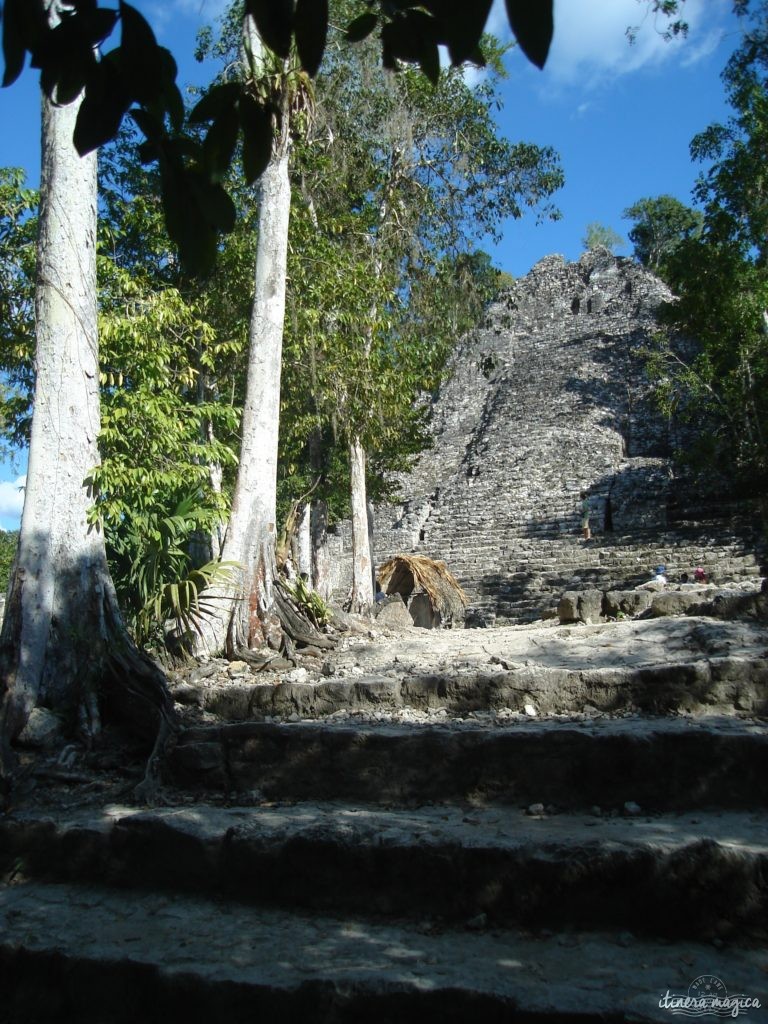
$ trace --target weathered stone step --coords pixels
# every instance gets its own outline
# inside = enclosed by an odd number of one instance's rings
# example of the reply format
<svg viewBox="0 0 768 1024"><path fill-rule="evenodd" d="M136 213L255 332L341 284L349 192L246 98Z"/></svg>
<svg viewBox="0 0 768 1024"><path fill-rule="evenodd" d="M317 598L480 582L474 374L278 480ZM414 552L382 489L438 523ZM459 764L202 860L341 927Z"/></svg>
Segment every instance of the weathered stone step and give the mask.
<svg viewBox="0 0 768 1024"><path fill-rule="evenodd" d="M768 927L768 823L764 814L706 813L644 817L630 804L631 815L551 815L499 808L422 807L418 811L384 810L338 804L226 807L200 805L140 812L118 805L95 811L18 814L0 824L0 875L14 870L29 878L220 896L286 908L465 922L483 914L493 926L626 930L656 937L730 940L738 944L765 937Z"/></svg>
<svg viewBox="0 0 768 1024"><path fill-rule="evenodd" d="M116 892L90 887L26 883L0 888L0 989L5 1024L45 1024L75 1020L82 1024L172 1024L200 1020L247 1024L257 1021L323 1024L422 1022L497 1024L571 1024L670 1021L669 1000L686 995L695 978L705 975L721 978L729 993L753 1000L763 995L765 951L687 943L675 945L644 942L624 933L533 935L518 932L436 928L429 920L415 926L374 923L366 919L298 914L180 896ZM482 918L472 924L482 930Z"/></svg>
<svg viewBox="0 0 768 1024"><path fill-rule="evenodd" d="M650 810L690 810L702 808L757 809L768 805L768 724L724 719L640 719L626 718L567 724L546 721L510 724L376 725L331 724L326 722L248 723L192 728L183 735L170 757L169 776L179 786L233 794L258 790L268 799L334 799L401 805L414 801L459 801L496 802L524 807L537 802L563 809L587 809L593 805L619 808L629 799Z"/></svg>
<svg viewBox="0 0 768 1024"><path fill-rule="evenodd" d="M424 675L407 674L321 680L316 682L235 682L225 687L207 687L204 682L179 688L176 697L230 721L247 721L267 716L316 718L353 710L393 712L406 707L420 710L441 709L460 714L481 710L523 712L527 705L544 714L565 714L583 711L585 707L611 713L640 711L657 714L683 711L698 714L768 714L768 659L737 656L687 662L672 661L664 665L576 668L519 665L509 670L466 671ZM599 652L593 652L593 660L598 662Z"/></svg>

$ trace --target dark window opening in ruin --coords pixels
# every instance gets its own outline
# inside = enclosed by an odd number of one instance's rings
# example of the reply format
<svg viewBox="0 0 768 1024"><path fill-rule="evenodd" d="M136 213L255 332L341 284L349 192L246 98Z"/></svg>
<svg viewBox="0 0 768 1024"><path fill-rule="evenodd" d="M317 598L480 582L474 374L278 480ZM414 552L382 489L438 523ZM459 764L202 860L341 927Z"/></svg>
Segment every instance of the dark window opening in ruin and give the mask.
<svg viewBox="0 0 768 1024"><path fill-rule="evenodd" d="M426 530L422 529L419 532L419 541L422 542L425 540L425 531Z"/></svg>
<svg viewBox="0 0 768 1024"><path fill-rule="evenodd" d="M632 293L632 282L628 280L625 284L624 289L626 294L631 297Z"/></svg>
<svg viewBox="0 0 768 1024"><path fill-rule="evenodd" d="M593 302L590 298L587 302L587 313L590 314L593 312Z"/></svg>
<svg viewBox="0 0 768 1024"><path fill-rule="evenodd" d="M580 299L576 296L571 303L571 311L574 315L579 313L580 309Z"/></svg>

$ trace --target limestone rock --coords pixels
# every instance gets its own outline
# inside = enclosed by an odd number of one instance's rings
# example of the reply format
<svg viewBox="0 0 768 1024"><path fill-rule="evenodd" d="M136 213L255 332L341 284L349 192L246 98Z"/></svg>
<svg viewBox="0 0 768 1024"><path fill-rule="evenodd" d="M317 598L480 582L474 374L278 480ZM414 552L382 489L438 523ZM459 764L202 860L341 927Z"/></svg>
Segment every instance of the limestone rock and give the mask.
<svg viewBox="0 0 768 1024"><path fill-rule="evenodd" d="M394 628L409 628L413 626L413 620L400 595L395 595L381 603L377 611L376 621L379 626Z"/></svg>
<svg viewBox="0 0 768 1024"><path fill-rule="evenodd" d="M586 590L579 594L578 601L578 620L588 624L598 623L601 618L603 596L601 591L596 590Z"/></svg>
<svg viewBox="0 0 768 1024"><path fill-rule="evenodd" d="M639 615L650 606L652 599L651 592L644 590L634 590L630 591L610 591L606 593L604 601L605 615L615 618L623 616L632 617Z"/></svg>
<svg viewBox="0 0 768 1024"><path fill-rule="evenodd" d="M601 619L603 600L603 595L601 591L591 589L579 592L571 591L564 593L558 605L557 613L560 623L566 623L577 621L590 624L598 623Z"/></svg>
<svg viewBox="0 0 768 1024"><path fill-rule="evenodd" d="M47 708L38 707L33 709L24 728L18 738L18 743L23 746L37 748L44 748L54 746L62 739L62 726L59 717Z"/></svg>
<svg viewBox="0 0 768 1024"><path fill-rule="evenodd" d="M569 623L578 621L578 593L574 591L564 593L559 602L557 610L558 618L561 623Z"/></svg>
<svg viewBox="0 0 768 1024"><path fill-rule="evenodd" d="M687 614L700 614L702 607L701 594L687 591L667 591L652 595L650 607L647 612L648 617L656 617Z"/></svg>

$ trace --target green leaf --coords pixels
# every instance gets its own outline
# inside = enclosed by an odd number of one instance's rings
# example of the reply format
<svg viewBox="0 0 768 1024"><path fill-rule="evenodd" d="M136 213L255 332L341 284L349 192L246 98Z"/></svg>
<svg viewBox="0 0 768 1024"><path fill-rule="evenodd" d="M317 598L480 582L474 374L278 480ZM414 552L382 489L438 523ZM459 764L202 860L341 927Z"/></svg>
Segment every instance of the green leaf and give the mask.
<svg viewBox="0 0 768 1024"><path fill-rule="evenodd" d="M419 64L423 72L432 84L436 86L438 82L440 73L440 58L437 44L425 41L419 56Z"/></svg>
<svg viewBox="0 0 768 1024"><path fill-rule="evenodd" d="M211 225L221 231L227 233L232 231L236 222L236 209L232 200L222 185L205 183L198 186L198 199L200 207Z"/></svg>
<svg viewBox="0 0 768 1024"><path fill-rule="evenodd" d="M295 36L298 53L304 70L311 76L316 75L321 63L326 43L328 24L328 0L297 0L295 16Z"/></svg>
<svg viewBox="0 0 768 1024"><path fill-rule="evenodd" d="M140 108L131 110L131 116L139 128L149 140L157 142L163 135L163 126L161 121L153 114L143 109Z"/></svg>
<svg viewBox="0 0 768 1024"><path fill-rule="evenodd" d="M43 72L41 79L42 87L47 95L53 95L58 105L65 105L73 101L79 96L86 84L86 70L78 63L71 66L58 69L56 76Z"/></svg>
<svg viewBox="0 0 768 1024"><path fill-rule="evenodd" d="M78 113L72 141L82 157L113 138L118 132L122 119L130 104L130 100L124 92L121 80L112 73L112 69L106 61L95 66L86 86L85 93Z"/></svg>
<svg viewBox="0 0 768 1024"><path fill-rule="evenodd" d="M127 90L133 99L146 106L157 105L161 110L169 112L175 125L180 128L183 117L183 102L175 82L177 68L175 60L167 49L158 45L152 29L144 17L132 6L120 0L121 32L120 63Z"/></svg>
<svg viewBox="0 0 768 1024"><path fill-rule="evenodd" d="M453 65L457 65L469 60L475 63L479 43L489 15L493 0L476 0L472 3L467 3L462 0L447 0L443 7L444 13L441 19L441 41L446 42Z"/></svg>
<svg viewBox="0 0 768 1024"><path fill-rule="evenodd" d="M241 84L237 82L229 82L213 86L201 99L192 110L189 116L190 123L197 124L217 118L223 111L234 106L242 94Z"/></svg>
<svg viewBox="0 0 768 1024"><path fill-rule="evenodd" d="M23 25L25 9L28 5L28 0L5 0L3 23L3 37L2 42L5 68L2 83L3 87L11 85L20 75L24 67L28 43Z"/></svg>
<svg viewBox="0 0 768 1024"><path fill-rule="evenodd" d="M293 29L293 0L246 0L245 5L246 13L252 16L261 37L266 45L281 58L287 59L290 53L291 38Z"/></svg>
<svg viewBox="0 0 768 1024"><path fill-rule="evenodd" d="M382 44L386 55L385 66L393 67L396 59L411 63L423 63L430 71L430 76L434 74L434 56L432 51L436 49L436 37L437 25L436 20L420 10L412 10L405 16L399 17L383 26L382 31Z"/></svg>
<svg viewBox="0 0 768 1024"><path fill-rule="evenodd" d="M212 179L217 182L225 175L230 165L236 144L239 124L237 107L232 103L229 107L224 107L212 124L207 133L203 144L203 156L205 165Z"/></svg>
<svg viewBox="0 0 768 1024"><path fill-rule="evenodd" d="M160 81L159 95L170 117L174 130L180 131L183 125L185 110L183 98L176 82L178 68L175 59L169 50L159 46L157 56L159 65L162 70Z"/></svg>
<svg viewBox="0 0 768 1024"><path fill-rule="evenodd" d="M357 17L348 25L345 35L347 41L353 43L361 41L369 36L375 29L379 21L378 16L374 13L369 11Z"/></svg>
<svg viewBox="0 0 768 1024"><path fill-rule="evenodd" d="M505 0L510 24L520 46L530 61L540 68L543 68L547 58L554 30L553 11L553 0Z"/></svg>
<svg viewBox="0 0 768 1024"><path fill-rule="evenodd" d="M126 61L131 62L140 67L151 61L158 46L153 30L147 21L138 10L123 0L119 1L119 10L121 21L121 47Z"/></svg>
<svg viewBox="0 0 768 1024"><path fill-rule="evenodd" d="M271 110L257 101L251 95L243 95L239 104L239 114L243 135L243 167L246 180L250 185L261 175L268 165L271 156L273 139Z"/></svg>

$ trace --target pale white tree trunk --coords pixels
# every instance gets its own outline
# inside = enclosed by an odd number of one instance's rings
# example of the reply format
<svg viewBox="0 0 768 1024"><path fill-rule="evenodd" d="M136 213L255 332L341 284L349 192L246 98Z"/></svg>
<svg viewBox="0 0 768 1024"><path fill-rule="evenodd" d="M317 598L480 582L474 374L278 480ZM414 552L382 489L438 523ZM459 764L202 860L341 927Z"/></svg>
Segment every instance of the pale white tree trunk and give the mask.
<svg viewBox="0 0 768 1024"><path fill-rule="evenodd" d="M87 513L92 502L84 480L99 461L97 445L100 423L95 251L97 206L95 153L81 158L71 142L79 101L59 107L44 99L36 304L36 382L25 498L17 557L10 583L0 643L0 730L3 773L12 762L9 744L20 733L34 707L41 704L59 712L68 728L76 724L89 739L99 733L98 686L136 668L136 692L154 702L153 719L170 709L161 672L133 647L121 621L107 565L101 530L88 526ZM126 705L127 693L116 693L117 702ZM143 673L150 682L146 693Z"/></svg>
<svg viewBox="0 0 768 1024"><path fill-rule="evenodd" d="M285 311L287 252L291 198L287 112L279 138L275 139L272 157L261 178L253 306L250 331L246 394L241 428L242 442L239 467L222 555L224 561L238 563L238 582L233 600L220 593L219 610L204 631L207 647L232 652L266 643L279 645L282 627L274 609L273 583L276 573L276 496L282 345ZM265 50L249 16L245 17L246 45L253 74L258 76Z"/></svg>
<svg viewBox="0 0 768 1024"><path fill-rule="evenodd" d="M352 611L365 614L371 611L373 603L373 580L366 484L366 458L364 449L358 437L353 437L349 446L351 482L353 567L350 606Z"/></svg>
<svg viewBox="0 0 768 1024"><path fill-rule="evenodd" d="M349 443L350 457L350 484L352 515L353 574L350 602L350 610L367 614L373 606L375 579L375 568L373 560L373 514L368 512L366 473L366 454L360 439L357 435L353 435ZM389 219L392 207L392 200L402 176L403 154L401 147L395 147L392 153L389 176L379 206L377 235L371 240L374 278L378 281L383 271L383 258L378 248L382 232ZM370 356L373 344L373 326L377 318L378 306L375 299L371 306L368 323L364 330L364 349L366 356Z"/></svg>
<svg viewBox="0 0 768 1024"><path fill-rule="evenodd" d="M299 575L305 574L309 587L313 586L312 565L312 554L310 525L311 515L311 502L308 501L303 505L297 526L296 537L297 555L296 564Z"/></svg>
<svg viewBox="0 0 768 1024"><path fill-rule="evenodd" d="M93 603L93 585L101 587L107 574L103 540L98 530L88 530L86 516L90 501L83 480L98 462L97 438L100 426L95 282L96 186L96 156L79 157L71 142L78 104L57 108L46 100L43 109L43 144L36 303L36 385L28 470L17 562L9 590L8 610L2 636L3 656L10 655L10 645L19 644L5 706L6 723L12 737L17 734L38 701L58 707L70 698L75 654L89 641L79 634L79 623L85 624L88 609L76 605Z"/></svg>
<svg viewBox="0 0 768 1024"><path fill-rule="evenodd" d="M229 646L235 649L279 640L279 622L273 611L272 583L275 575L276 495L282 348L285 304L287 250L291 192L288 170L288 149L286 145L274 155L261 180L254 296L251 324L246 394L242 422L242 444L237 478L222 556L224 560L238 563L242 568L239 592L227 626L230 630ZM219 634L217 647L225 637Z"/></svg>
<svg viewBox="0 0 768 1024"><path fill-rule="evenodd" d="M330 601L332 594L332 589L330 575L330 561L327 536L328 515L326 502L321 500L313 503L311 513L312 577L314 588L323 600Z"/></svg>

